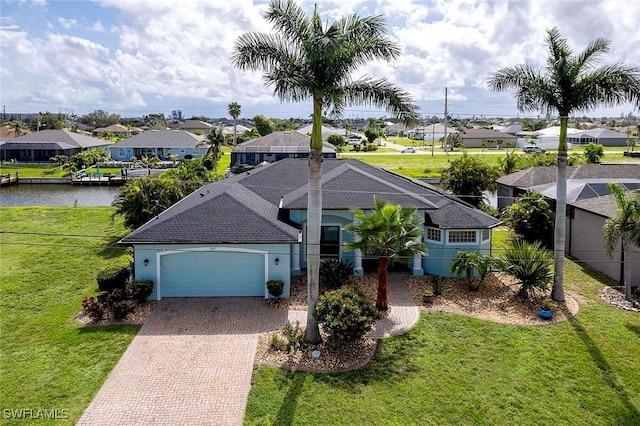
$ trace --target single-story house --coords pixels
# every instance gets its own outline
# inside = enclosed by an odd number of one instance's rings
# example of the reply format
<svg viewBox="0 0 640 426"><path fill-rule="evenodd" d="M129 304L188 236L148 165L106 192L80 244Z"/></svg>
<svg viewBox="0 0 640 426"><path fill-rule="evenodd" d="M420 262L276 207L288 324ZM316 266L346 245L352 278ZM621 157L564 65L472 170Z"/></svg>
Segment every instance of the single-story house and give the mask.
<svg viewBox="0 0 640 426"><path fill-rule="evenodd" d="M48 162L50 158L59 155L65 155L70 157L82 151L99 148L104 149L112 143L104 140L87 136L64 129L60 130L48 129L5 140L3 144L0 146L1 156L4 161L9 161L13 159L22 162Z"/></svg>
<svg viewBox="0 0 640 426"><path fill-rule="evenodd" d="M133 246L135 277L139 279L152 279L155 283L152 299L167 297L266 296L265 282L271 279L285 280L284 298L290 295L290 276L301 274L306 265L308 183L308 165L305 159L288 158L202 187L119 241ZM498 220L431 186L356 160L325 159L323 163L322 188L323 207L321 237L321 256L348 260L354 265L354 274L362 274L370 260L359 252L346 252L343 244L355 237L343 228L354 220L351 208L370 210L374 208L374 195L388 202L416 208L424 227L424 241L429 255L412 258L408 267L414 275L431 274L450 276L449 268L452 257L461 250L491 253L491 229L499 224Z"/></svg>
<svg viewBox="0 0 640 426"><path fill-rule="evenodd" d="M507 123L503 126L499 125L493 125L492 128L497 131L514 135L522 131L523 124L518 122L513 122L515 123Z"/></svg>
<svg viewBox="0 0 640 426"><path fill-rule="evenodd" d="M407 135L407 134L411 129L404 124L400 123L392 123L388 125L384 129L387 136L398 136L401 131L403 135Z"/></svg>
<svg viewBox="0 0 640 426"><path fill-rule="evenodd" d="M520 147L535 143L535 145L547 150L556 150L559 145L560 126L553 126L533 132L528 132L522 131L517 133L517 136L520 136L517 141L516 146ZM567 128L568 146L568 150L572 149L572 145L571 140L572 136L579 132L579 130L574 128ZM533 136L534 140L527 139L525 136Z"/></svg>
<svg viewBox="0 0 640 426"><path fill-rule="evenodd" d="M615 216L617 212L615 200L611 194L568 203L567 209L568 213L568 219L566 229L567 254L576 258L580 261L622 283L622 259L620 242L610 258L605 249L602 230L606 220ZM632 247L630 259L625 259L629 262L631 269L631 284L636 287L640 285L640 249Z"/></svg>
<svg viewBox="0 0 640 426"><path fill-rule="evenodd" d="M477 148L482 147L483 143L486 142L488 147L497 147L497 140L502 140L501 146L516 146L517 137L507 133L500 132L490 129L463 129L458 134L463 146L467 148Z"/></svg>
<svg viewBox="0 0 640 426"><path fill-rule="evenodd" d="M577 186L587 184L591 184L584 193L581 199L595 189L594 196L603 195L602 188L607 188L604 182L614 180L631 183L640 178L640 164L583 164L567 167L568 193L572 186L568 184L573 180L576 184L575 190L584 191ZM513 203L517 197L523 194L528 190L536 188L544 190L541 186L556 183L556 166L539 166L525 169L500 177L497 181L498 208L502 209Z"/></svg>
<svg viewBox="0 0 640 426"><path fill-rule="evenodd" d="M266 161L270 163L281 160L285 158L308 158L310 150L310 145L311 137L298 132L278 131L267 135L238 144L233 150L231 154L231 165L240 164L254 166ZM323 158L336 158L337 154L334 146L328 143L323 142Z"/></svg>
<svg viewBox="0 0 640 426"><path fill-rule="evenodd" d="M170 160L170 155L177 155L179 159L199 158L205 155L209 147L204 140L204 135L196 135L184 130L150 130L122 140L110 145L110 156L113 160L120 161L129 161L133 156L139 159L144 156L149 157L156 157L162 160Z"/></svg>
<svg viewBox="0 0 640 426"><path fill-rule="evenodd" d="M211 124L200 120L185 120L183 123L179 123L178 127L183 130L191 131L196 130L200 130L207 135L215 127Z"/></svg>
<svg viewBox="0 0 640 426"><path fill-rule="evenodd" d="M0 139L13 138L17 137L16 130L8 125L2 125L4 126L0 126ZM23 133L27 133L24 130Z"/></svg>
<svg viewBox="0 0 640 426"><path fill-rule="evenodd" d="M236 124L236 131L238 135L240 135L247 131L251 131L249 130L253 129L240 124ZM233 136L234 134L234 125L229 125L231 126L227 126L223 127L222 131L224 135L229 135Z"/></svg>
<svg viewBox="0 0 640 426"><path fill-rule="evenodd" d="M135 127L129 127L119 124L114 124L106 127L98 128L93 129L93 135L98 136L105 132L111 133L116 136L120 136L127 137L141 133L143 130L139 128Z"/></svg>
<svg viewBox="0 0 640 426"><path fill-rule="evenodd" d="M584 145L589 143L593 143L605 146L627 146L630 135L626 133L622 133L607 129L601 128L593 128L595 129L577 131L568 136L568 142L579 145Z"/></svg>
<svg viewBox="0 0 640 426"><path fill-rule="evenodd" d="M322 134L322 138L325 142L329 136L335 134L346 137L346 130L342 128L337 128L330 126L322 125L321 130ZM312 131L312 124L308 124L295 130L297 132L303 135L310 136Z"/></svg>
<svg viewBox="0 0 640 426"><path fill-rule="evenodd" d="M412 139L430 141L438 141L444 137L445 129L445 125L438 123L432 124L426 126L418 127L411 129L406 132L407 137ZM447 125L446 130L447 135L452 134L457 134L460 132L456 129L448 126Z"/></svg>

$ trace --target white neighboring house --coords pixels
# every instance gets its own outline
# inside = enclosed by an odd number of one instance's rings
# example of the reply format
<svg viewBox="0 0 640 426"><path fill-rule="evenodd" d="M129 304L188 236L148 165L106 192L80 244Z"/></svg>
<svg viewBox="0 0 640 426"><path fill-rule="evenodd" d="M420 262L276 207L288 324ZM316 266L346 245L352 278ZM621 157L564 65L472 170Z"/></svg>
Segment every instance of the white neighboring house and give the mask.
<svg viewBox="0 0 640 426"><path fill-rule="evenodd" d="M335 134L339 135L346 138L346 130L342 128L337 128L323 125L321 129L322 133L322 141L326 141L329 136ZM312 124L309 124L298 129L295 131L301 134L310 136L312 131Z"/></svg>
<svg viewBox="0 0 640 426"><path fill-rule="evenodd" d="M551 127L539 130L532 133L528 132L526 133L536 136L536 139L532 140L519 137L516 143L517 147L521 147L533 144L547 150L557 150L559 145L560 126ZM567 128L567 134L568 140L570 140L572 136L579 132L579 130L574 128ZM572 150L572 145L569 141L568 144L567 149ZM525 135L521 131L518 136Z"/></svg>

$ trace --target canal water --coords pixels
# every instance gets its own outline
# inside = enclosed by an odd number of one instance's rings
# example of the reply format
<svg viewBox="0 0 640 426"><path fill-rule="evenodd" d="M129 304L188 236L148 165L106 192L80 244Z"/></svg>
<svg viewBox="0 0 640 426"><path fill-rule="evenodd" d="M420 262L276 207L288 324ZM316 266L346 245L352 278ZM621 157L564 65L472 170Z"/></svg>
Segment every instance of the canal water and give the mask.
<svg viewBox="0 0 640 426"><path fill-rule="evenodd" d="M119 187L107 186L85 186L66 184L20 184L0 188L0 207L23 206L79 206L83 207L104 206L110 206L119 191Z"/></svg>

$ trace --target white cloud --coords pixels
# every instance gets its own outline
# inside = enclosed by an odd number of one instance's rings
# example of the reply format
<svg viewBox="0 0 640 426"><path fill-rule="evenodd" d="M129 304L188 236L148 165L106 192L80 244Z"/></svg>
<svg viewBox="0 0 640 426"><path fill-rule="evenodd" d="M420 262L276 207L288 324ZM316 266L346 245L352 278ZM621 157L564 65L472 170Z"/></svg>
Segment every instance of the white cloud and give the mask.
<svg viewBox="0 0 640 426"><path fill-rule="evenodd" d="M77 24L77 20L73 19L67 19L59 16L58 21L61 26L66 29L70 29L76 26Z"/></svg>
<svg viewBox="0 0 640 426"><path fill-rule="evenodd" d="M105 29L101 21L97 21L93 23L90 28L92 31L99 32L104 32L105 30Z"/></svg>

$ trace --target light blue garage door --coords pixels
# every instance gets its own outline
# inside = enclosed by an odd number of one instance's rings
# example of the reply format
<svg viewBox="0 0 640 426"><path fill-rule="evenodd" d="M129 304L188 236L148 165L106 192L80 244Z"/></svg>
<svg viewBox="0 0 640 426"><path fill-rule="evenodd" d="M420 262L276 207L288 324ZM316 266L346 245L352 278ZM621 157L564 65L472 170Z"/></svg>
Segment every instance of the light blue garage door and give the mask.
<svg viewBox="0 0 640 426"><path fill-rule="evenodd" d="M161 297L204 297L227 296L264 296L265 290L264 255L244 252L231 252L208 251L204 252L191 252L179 253L161 256Z"/></svg>

